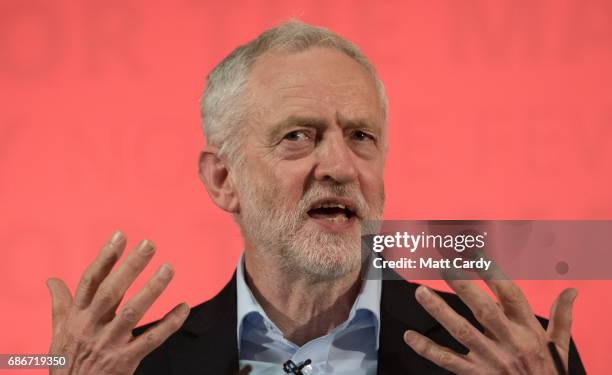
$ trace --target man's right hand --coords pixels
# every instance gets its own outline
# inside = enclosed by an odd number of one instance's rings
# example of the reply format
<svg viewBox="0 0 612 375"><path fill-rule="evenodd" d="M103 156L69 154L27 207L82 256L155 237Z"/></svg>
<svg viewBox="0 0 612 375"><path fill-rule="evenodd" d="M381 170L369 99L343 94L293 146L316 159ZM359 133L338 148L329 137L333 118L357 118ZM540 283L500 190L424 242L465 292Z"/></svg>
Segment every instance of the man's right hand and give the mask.
<svg viewBox="0 0 612 375"><path fill-rule="evenodd" d="M189 307L183 303L178 305L165 315L161 321L138 337L134 337L131 332L143 315L168 285L174 273L172 267L168 264L162 265L151 279L115 314L118 307L126 291L150 261L155 251L155 247L150 241L144 240L135 248L115 270L111 271L125 249L126 237L118 230L102 248L95 260L91 263L82 276L73 298L65 283L59 279L49 279L47 283L52 299L52 340L49 353L68 356L68 367L49 371L52 375L79 374L119 375L133 374L139 363L146 355L159 346L173 333L179 329L188 315Z"/></svg>

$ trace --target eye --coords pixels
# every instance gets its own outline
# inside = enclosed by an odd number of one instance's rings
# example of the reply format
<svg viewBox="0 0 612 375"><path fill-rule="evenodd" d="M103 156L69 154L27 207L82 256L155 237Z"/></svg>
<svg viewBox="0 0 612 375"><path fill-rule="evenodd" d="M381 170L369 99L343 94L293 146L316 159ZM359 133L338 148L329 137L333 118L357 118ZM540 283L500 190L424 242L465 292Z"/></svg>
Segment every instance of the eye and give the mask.
<svg viewBox="0 0 612 375"><path fill-rule="evenodd" d="M352 133L353 140L354 139L360 141L375 141L375 138L371 135L365 132L360 130L357 130Z"/></svg>
<svg viewBox="0 0 612 375"><path fill-rule="evenodd" d="M297 130L289 132L285 135L283 139L291 141L299 141L306 140L310 138L309 134L306 131L302 130Z"/></svg>
<svg viewBox="0 0 612 375"><path fill-rule="evenodd" d="M316 139L317 135L316 132L309 129L302 128L285 132L282 138L276 145L276 149L280 156L286 159L297 159L305 156L313 150L316 144Z"/></svg>

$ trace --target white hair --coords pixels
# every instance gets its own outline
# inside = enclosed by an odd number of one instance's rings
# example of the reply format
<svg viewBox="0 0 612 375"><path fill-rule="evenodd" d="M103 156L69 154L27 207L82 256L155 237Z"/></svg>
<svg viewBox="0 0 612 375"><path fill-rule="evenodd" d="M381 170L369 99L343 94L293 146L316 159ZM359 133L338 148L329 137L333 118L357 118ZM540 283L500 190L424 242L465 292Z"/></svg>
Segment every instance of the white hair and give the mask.
<svg viewBox="0 0 612 375"><path fill-rule="evenodd" d="M276 27L266 30L255 39L235 49L216 66L207 77L205 89L201 99L200 108L203 131L207 144L212 145L219 148L219 157L225 156L231 164L243 160L239 151L241 147L240 129L248 114L248 105L245 87L249 71L259 56L269 51L301 52L314 47L323 47L335 49L345 54L359 63L369 72L375 82L383 108L386 122L387 114L387 100L382 82L380 81L374 68L356 45L342 37L324 28L312 26L296 20L289 20Z"/></svg>

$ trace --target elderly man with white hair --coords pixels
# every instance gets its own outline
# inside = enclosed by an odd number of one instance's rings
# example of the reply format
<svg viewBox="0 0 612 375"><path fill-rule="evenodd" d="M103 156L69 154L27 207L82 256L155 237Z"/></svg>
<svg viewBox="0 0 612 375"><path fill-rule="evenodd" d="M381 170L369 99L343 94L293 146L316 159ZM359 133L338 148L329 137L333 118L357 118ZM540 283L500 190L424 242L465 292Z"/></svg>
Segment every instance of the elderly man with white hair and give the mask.
<svg viewBox="0 0 612 375"><path fill-rule="evenodd" d="M570 336L572 305L577 291L567 288L552 307L550 323L535 317L521 291L509 280L487 280L499 303L470 281L454 280L448 282L457 294L438 293L417 284L363 277L360 239L367 220L382 219L384 200L383 173L387 148L387 98L375 70L355 45L330 31L291 20L269 30L235 50L213 69L208 78L201 105L206 143L199 160L200 177L215 204L233 216L244 237L244 250L232 279L215 298L191 309L181 303L158 322L133 330L142 316L169 283L174 271L167 263L117 312L123 294L153 256L156 247L145 239L113 270L126 245L126 236L117 231L85 272L73 296L61 279L50 279L48 283L53 299L53 335L51 353L68 355L69 367L53 370L54 374L278 374L447 374L557 374L560 370L575 374L585 373ZM553 343L557 363L548 348Z"/></svg>

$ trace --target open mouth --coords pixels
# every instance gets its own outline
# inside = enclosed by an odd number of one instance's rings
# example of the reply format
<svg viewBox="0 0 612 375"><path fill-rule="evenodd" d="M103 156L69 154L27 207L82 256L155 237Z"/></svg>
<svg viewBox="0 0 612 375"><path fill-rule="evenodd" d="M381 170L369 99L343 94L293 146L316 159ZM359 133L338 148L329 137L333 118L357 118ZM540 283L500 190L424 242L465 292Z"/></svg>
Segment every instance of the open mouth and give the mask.
<svg viewBox="0 0 612 375"><path fill-rule="evenodd" d="M315 219L323 219L328 220L333 223L338 224L346 223L356 216L355 212L349 205L341 203L333 202L322 202L314 205L308 212L309 216Z"/></svg>

